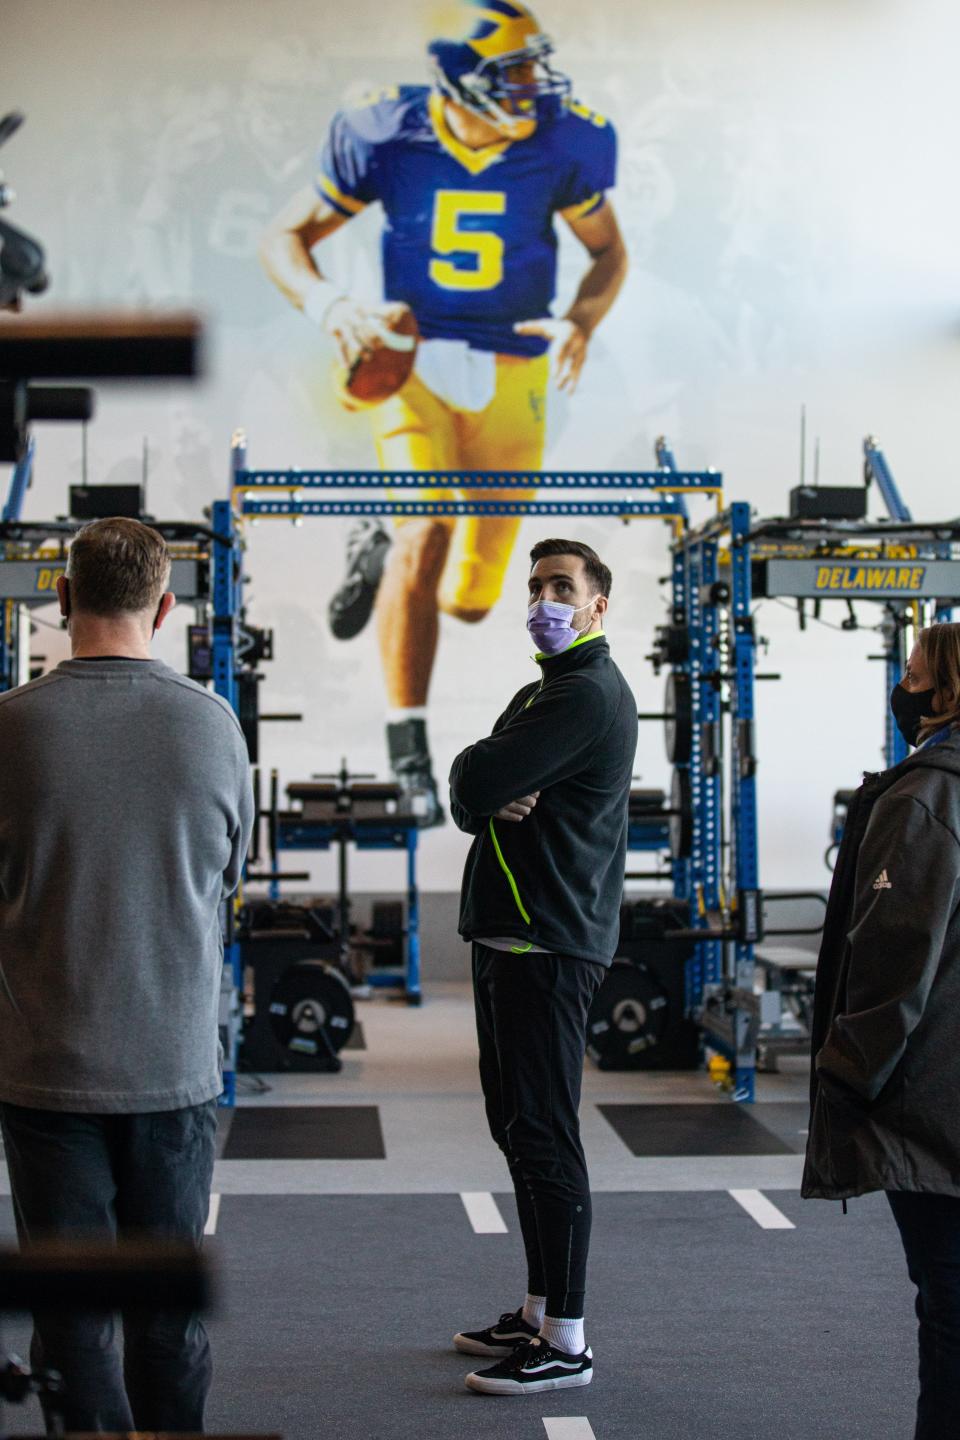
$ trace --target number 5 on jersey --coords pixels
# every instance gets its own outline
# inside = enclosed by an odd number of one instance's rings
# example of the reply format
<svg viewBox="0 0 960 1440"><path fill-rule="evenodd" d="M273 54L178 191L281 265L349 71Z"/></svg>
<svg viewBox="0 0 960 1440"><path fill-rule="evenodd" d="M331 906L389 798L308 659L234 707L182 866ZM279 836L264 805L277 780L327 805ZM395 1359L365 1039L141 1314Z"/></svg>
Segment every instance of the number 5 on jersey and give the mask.
<svg viewBox="0 0 960 1440"><path fill-rule="evenodd" d="M499 192L440 190L435 196L431 243L434 255L429 268L430 278L440 287L450 290L493 290L503 279L504 240L496 231L461 227L461 222L469 217L500 216L506 214L506 194ZM437 258L455 255L455 259Z"/></svg>

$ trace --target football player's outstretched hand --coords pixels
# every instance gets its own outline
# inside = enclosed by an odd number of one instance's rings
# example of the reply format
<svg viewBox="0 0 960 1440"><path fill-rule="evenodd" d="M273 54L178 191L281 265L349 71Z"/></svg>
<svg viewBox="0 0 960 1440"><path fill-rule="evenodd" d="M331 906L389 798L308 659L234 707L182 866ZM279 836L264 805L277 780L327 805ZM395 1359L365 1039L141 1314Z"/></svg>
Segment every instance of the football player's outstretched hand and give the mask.
<svg viewBox="0 0 960 1440"><path fill-rule="evenodd" d="M349 369L357 358L378 348L391 340L390 332L382 319L358 301L348 296L341 296L330 304L323 321L323 327L336 341L344 364Z"/></svg>
<svg viewBox="0 0 960 1440"><path fill-rule="evenodd" d="M588 349L588 337L582 328L573 320L548 318L542 320L528 321L515 324L513 328L517 334L543 337L550 343L554 375L558 388L571 394L575 391Z"/></svg>

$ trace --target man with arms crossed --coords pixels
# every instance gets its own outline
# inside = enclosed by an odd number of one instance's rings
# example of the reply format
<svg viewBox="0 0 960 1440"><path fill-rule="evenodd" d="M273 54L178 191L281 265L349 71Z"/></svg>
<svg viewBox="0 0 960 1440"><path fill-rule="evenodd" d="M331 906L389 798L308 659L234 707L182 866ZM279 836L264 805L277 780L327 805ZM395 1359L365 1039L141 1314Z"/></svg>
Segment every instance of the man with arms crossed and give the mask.
<svg viewBox="0 0 960 1440"><path fill-rule="evenodd" d="M218 1002L223 960L219 908L239 882L253 819L247 751L236 717L222 700L150 656L151 638L173 607L168 549L157 532L129 518L96 521L77 532L58 592L71 637L72 657L43 678L0 696L0 907L0 1115L19 1240L136 1235L201 1243L209 1206L220 1077ZM112 1316L40 1312L34 1316L33 1364L58 1369L64 1379L67 1431L201 1431L211 1369L206 1331L195 1314L139 1311L123 1315L123 1373L114 1349Z"/></svg>
<svg viewBox="0 0 960 1440"><path fill-rule="evenodd" d="M617 947L626 850L628 803L638 731L636 701L612 658L602 627L611 585L611 573L591 548L577 541L543 540L532 549L527 627L537 646L542 678L517 692L489 735L461 752L451 770L451 808L457 827L476 836L466 862L459 932L472 943L481 1079L491 1133L504 1152L513 1179L528 1268L527 1298L521 1308L484 1329L454 1336L456 1349L498 1361L467 1376L468 1387L482 1393L511 1394L589 1384L593 1357L585 1342L583 1318L591 1202L578 1116L588 1011Z"/></svg>

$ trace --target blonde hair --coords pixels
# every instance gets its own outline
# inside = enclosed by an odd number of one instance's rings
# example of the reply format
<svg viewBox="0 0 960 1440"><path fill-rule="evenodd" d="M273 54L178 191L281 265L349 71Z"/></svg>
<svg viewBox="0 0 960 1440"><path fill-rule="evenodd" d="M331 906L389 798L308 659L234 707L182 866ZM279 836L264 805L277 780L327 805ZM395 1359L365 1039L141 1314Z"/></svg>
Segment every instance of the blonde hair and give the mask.
<svg viewBox="0 0 960 1440"><path fill-rule="evenodd" d="M960 726L960 623L941 623L921 630L917 638L933 687L935 712L921 720L916 743L919 747L932 735L946 726Z"/></svg>
<svg viewBox="0 0 960 1440"><path fill-rule="evenodd" d="M69 550L66 574L70 584L71 603L75 609L107 618L157 607L169 581L171 561L166 543L157 531L134 519L118 517L93 521L79 529Z"/></svg>

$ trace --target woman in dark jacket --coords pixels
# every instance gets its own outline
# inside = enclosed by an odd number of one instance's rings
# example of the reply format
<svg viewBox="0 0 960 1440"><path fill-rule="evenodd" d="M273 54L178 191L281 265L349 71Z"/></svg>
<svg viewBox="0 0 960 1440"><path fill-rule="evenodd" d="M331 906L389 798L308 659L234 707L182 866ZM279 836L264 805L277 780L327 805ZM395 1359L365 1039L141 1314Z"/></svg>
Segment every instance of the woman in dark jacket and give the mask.
<svg viewBox="0 0 960 1440"><path fill-rule="evenodd" d="M921 632L891 703L894 719L915 753L888 771L867 777L851 804L831 890L818 968L813 1033L812 1109L803 1186L805 1197L844 1199L877 1190L885 1190L904 1245L909 1273L918 1290L920 1392L915 1440L958 1440L960 1425L960 624L939 624Z"/></svg>

